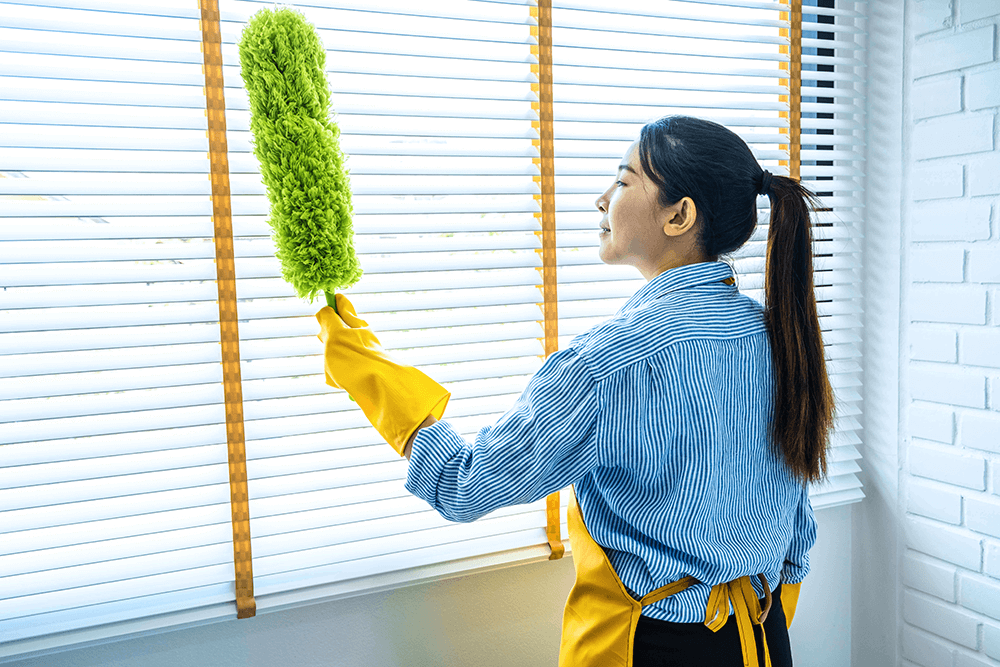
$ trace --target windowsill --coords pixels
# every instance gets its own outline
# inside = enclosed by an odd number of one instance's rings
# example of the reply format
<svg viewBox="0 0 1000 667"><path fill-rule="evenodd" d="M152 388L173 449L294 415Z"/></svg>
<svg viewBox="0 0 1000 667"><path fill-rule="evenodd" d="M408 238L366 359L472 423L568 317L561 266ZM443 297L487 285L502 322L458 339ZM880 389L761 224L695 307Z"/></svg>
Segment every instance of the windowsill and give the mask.
<svg viewBox="0 0 1000 667"><path fill-rule="evenodd" d="M255 597L258 614L269 613L471 575L549 560L550 551L548 545L537 545L442 563L421 566L344 581ZM142 637L236 619L235 602L232 602L48 635L0 645L0 664L122 640ZM858 502L860 498L852 495L839 501L816 506L816 512ZM565 556L572 554L569 539L564 538Z"/></svg>
<svg viewBox="0 0 1000 667"><path fill-rule="evenodd" d="M539 545L441 563L427 565L350 580L256 597L258 614L273 612L428 583L548 560L550 552L548 545ZM0 645L0 664L127 639L136 638L224 621L236 620L235 602L215 605L37 637ZM567 556L571 552L568 539L564 541Z"/></svg>

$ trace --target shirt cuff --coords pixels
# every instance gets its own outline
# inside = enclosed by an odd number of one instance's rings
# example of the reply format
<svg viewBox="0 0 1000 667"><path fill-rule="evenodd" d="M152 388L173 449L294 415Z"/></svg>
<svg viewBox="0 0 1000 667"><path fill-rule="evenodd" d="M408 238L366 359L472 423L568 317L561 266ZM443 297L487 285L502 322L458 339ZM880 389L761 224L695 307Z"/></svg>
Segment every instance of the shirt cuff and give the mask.
<svg viewBox="0 0 1000 667"><path fill-rule="evenodd" d="M414 495L426 501L436 510L441 511L437 497L438 483L440 472L448 461L462 451L469 443L446 421L437 421L432 425L419 429L412 445L405 489Z"/></svg>
<svg viewBox="0 0 1000 667"><path fill-rule="evenodd" d="M785 561L782 568L780 579L780 583L787 584L794 584L801 583L808 574L810 567L807 558L803 566L793 564L789 561Z"/></svg>

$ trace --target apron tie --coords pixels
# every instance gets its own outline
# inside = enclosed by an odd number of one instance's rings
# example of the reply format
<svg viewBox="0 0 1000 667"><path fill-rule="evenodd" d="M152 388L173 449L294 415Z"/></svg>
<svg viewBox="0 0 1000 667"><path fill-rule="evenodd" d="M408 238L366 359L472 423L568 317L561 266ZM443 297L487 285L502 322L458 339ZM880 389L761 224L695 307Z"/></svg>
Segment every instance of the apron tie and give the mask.
<svg viewBox="0 0 1000 667"><path fill-rule="evenodd" d="M756 644L753 628L754 623L761 626L761 636L764 643L764 667L771 667L771 663L763 625L771 606L772 598L765 576L758 574L765 592L765 609L761 611L759 600L748 576L744 576L730 582L722 583L713 586L707 603L705 625L715 633L725 625L729 616L729 602L732 604L741 642L744 667L759 667Z"/></svg>

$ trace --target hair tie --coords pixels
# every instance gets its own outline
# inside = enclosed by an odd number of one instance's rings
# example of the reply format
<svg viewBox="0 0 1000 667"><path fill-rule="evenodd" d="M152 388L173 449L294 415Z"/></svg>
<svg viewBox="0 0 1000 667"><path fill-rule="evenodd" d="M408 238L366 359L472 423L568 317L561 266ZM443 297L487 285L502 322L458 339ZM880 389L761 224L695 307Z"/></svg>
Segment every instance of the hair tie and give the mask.
<svg viewBox="0 0 1000 667"><path fill-rule="evenodd" d="M759 195L766 195L770 193L770 190L772 178L773 175L768 171L764 169L762 176L761 183L758 192Z"/></svg>

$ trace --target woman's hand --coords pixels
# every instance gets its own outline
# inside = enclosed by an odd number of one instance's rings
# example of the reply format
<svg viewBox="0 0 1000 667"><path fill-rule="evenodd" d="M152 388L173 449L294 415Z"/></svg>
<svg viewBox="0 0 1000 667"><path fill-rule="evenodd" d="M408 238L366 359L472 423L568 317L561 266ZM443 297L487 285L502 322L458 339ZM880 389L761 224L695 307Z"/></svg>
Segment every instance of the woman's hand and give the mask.
<svg viewBox="0 0 1000 667"><path fill-rule="evenodd" d="M337 313L327 305L315 315L321 327L318 337L324 344L324 367L327 384L347 391L356 401L372 424L393 448L401 455L429 414L436 420L442 417L450 396L449 392L431 378L414 367L396 362L383 350L380 342L364 320L358 317L351 302L343 294L336 294Z"/></svg>

